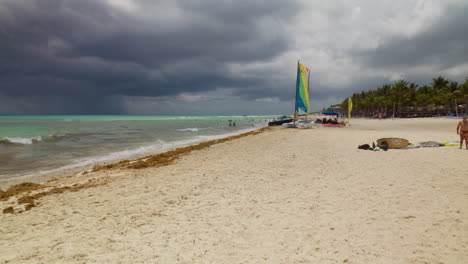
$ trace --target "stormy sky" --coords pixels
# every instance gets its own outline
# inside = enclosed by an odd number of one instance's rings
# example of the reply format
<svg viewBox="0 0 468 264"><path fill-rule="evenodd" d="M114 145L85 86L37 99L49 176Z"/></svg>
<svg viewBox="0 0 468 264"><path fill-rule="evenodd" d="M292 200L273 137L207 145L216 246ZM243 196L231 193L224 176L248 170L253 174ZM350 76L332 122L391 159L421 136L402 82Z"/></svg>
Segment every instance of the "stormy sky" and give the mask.
<svg viewBox="0 0 468 264"><path fill-rule="evenodd" d="M305 0L45 0L0 0L0 114L288 114L293 113L296 65L298 59L311 69L310 97L313 111L334 103L339 103L354 92L371 89L402 78L421 85L430 83L432 78L441 75L455 81L463 81L468 75L468 0L431 1L391 0L331 1Z"/></svg>

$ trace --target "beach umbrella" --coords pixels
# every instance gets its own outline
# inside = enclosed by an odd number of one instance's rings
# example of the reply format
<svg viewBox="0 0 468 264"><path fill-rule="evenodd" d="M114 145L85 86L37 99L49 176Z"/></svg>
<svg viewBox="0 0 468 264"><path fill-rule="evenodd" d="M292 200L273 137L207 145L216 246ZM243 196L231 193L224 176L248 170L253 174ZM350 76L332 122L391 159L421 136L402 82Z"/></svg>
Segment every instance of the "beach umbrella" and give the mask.
<svg viewBox="0 0 468 264"><path fill-rule="evenodd" d="M338 113L330 110L331 111L322 112L323 115L334 115L338 117L340 115Z"/></svg>

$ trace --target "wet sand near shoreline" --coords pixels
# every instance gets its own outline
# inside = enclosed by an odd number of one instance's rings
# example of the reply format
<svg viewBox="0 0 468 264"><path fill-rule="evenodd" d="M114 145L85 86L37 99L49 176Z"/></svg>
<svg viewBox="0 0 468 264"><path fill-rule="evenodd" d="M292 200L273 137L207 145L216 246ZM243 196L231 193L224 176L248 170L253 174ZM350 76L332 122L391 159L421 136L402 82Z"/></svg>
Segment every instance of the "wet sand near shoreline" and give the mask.
<svg viewBox="0 0 468 264"><path fill-rule="evenodd" d="M72 188L38 198L36 207L18 214L0 214L0 263L468 263L468 180L466 172L467 150L455 147L424 148L373 152L356 149L358 145L371 143L382 137L403 137L414 143L424 141L458 141L455 131L458 120L440 119L363 120L355 119L349 128L322 127L315 129L274 129L209 146L183 155L167 166L136 169L106 169L59 179L48 183L50 188ZM0 203L1 208L18 203L12 199Z"/></svg>

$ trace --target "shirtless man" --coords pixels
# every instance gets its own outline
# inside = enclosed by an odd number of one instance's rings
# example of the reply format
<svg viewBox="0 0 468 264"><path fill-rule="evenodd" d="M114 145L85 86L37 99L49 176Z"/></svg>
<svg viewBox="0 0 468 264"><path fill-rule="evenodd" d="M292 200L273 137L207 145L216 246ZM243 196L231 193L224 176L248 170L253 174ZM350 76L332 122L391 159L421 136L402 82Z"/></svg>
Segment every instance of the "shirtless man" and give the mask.
<svg viewBox="0 0 468 264"><path fill-rule="evenodd" d="M468 121L466 116L464 116L462 121L460 121L457 127L457 134L460 134L460 149L462 149L463 141L465 140L466 149L468 149Z"/></svg>

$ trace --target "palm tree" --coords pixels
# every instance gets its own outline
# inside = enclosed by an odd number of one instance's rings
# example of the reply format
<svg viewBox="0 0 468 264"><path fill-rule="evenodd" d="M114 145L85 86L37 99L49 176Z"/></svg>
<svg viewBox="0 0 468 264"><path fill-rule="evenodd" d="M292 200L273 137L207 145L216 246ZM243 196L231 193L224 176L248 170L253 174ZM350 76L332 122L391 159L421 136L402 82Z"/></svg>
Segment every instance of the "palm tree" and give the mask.
<svg viewBox="0 0 468 264"><path fill-rule="evenodd" d="M465 82L459 86L459 90L463 95L463 99L461 100L465 103L464 104L465 113L468 114L468 76L465 80Z"/></svg>
<svg viewBox="0 0 468 264"><path fill-rule="evenodd" d="M454 94L447 88L446 88L442 90L440 96L441 94L441 99L443 104L446 106L446 110L447 114L451 112L450 109L451 109L450 105L453 103L456 98Z"/></svg>
<svg viewBox="0 0 468 264"><path fill-rule="evenodd" d="M410 83L409 86L403 96L403 104L407 106L416 106L416 103L415 98L418 85L414 84L415 83Z"/></svg>
<svg viewBox="0 0 468 264"><path fill-rule="evenodd" d="M441 76L440 76L436 78L433 78L432 87L437 90L439 90L447 87L449 83L449 81L443 77Z"/></svg>
<svg viewBox="0 0 468 264"><path fill-rule="evenodd" d="M404 80L399 80L394 83L393 87L394 93L393 91L394 97L395 95L398 100L399 110L398 109L399 115L400 117L401 115L401 104L402 98L406 90L407 90L408 84L409 83Z"/></svg>
<svg viewBox="0 0 468 264"><path fill-rule="evenodd" d="M416 106L435 106L433 95L433 91L431 87L426 85L425 85L417 89L415 96L415 102Z"/></svg>
<svg viewBox="0 0 468 264"><path fill-rule="evenodd" d="M453 110L453 106L456 100L465 104L464 109L468 114L468 76L463 84L459 84L456 82L448 80L441 76L436 78L433 78L431 86L425 85L421 87L414 83L410 83L404 80L397 81L392 84L386 84L376 89L353 94L352 97L355 111L362 111L367 116L374 114L376 112L387 112L388 109L393 109L395 104L398 104L398 112L401 114L403 106L424 107L429 107L442 106L446 109L447 113ZM347 99L340 104L343 109L347 109ZM435 109L425 108L433 113ZM388 111L388 115L395 111Z"/></svg>
<svg viewBox="0 0 468 264"><path fill-rule="evenodd" d="M456 89L457 91L459 87L458 82L454 81L451 81L448 85L449 90L452 92L456 91Z"/></svg>
<svg viewBox="0 0 468 264"><path fill-rule="evenodd" d="M452 93L455 99L454 100L455 110L458 116L458 104L459 102L463 102L464 96L462 92L460 91L462 90L457 90Z"/></svg>

